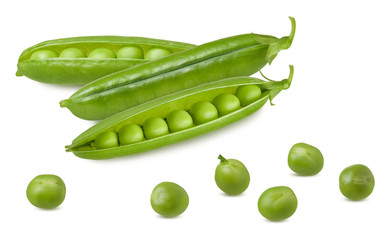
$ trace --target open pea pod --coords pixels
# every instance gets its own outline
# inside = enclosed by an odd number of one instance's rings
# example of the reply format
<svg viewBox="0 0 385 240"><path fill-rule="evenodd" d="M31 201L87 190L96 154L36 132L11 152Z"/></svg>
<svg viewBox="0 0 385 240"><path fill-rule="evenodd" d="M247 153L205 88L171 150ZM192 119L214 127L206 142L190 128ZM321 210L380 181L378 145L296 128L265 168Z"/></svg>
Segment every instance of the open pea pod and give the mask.
<svg viewBox="0 0 385 240"><path fill-rule="evenodd" d="M66 146L68 152L72 152L79 157L89 159L106 159L139 153L158 148L175 143L218 129L245 117L260 109L270 98L270 102L281 90L289 88L293 77L293 67L290 65L290 74L288 78L281 81L262 80L250 77L237 77L220 80L205 84L173 94L165 96L154 101L145 103L117 114L98 123L84 132L74 139L71 145ZM192 109L196 103L208 103L215 102L216 97L227 94L236 98L239 88L252 85L258 86L261 91L261 96L245 105L217 117L206 122L197 124L193 114ZM155 118L167 124L169 129L172 121L167 117L176 110L182 110L187 113L191 114L194 124L180 131L168 132L158 137L145 138L135 143L124 145L119 142L121 129L128 125L133 125L138 126L139 131L144 131L144 136L148 136L145 126L147 120ZM104 139L105 143L112 143L116 145L105 148L99 148L96 139L106 133L111 133L109 139ZM159 129L149 129L156 132Z"/></svg>
<svg viewBox="0 0 385 240"><path fill-rule="evenodd" d="M109 74L140 64L148 62L158 57L162 57L173 53L183 51L196 45L186 43L156 39L140 37L112 36L86 36L80 37L67 38L45 41L28 48L22 52L19 58L17 68L16 76L24 76L37 81L46 83L63 84L85 84Z"/></svg>
<svg viewBox="0 0 385 240"><path fill-rule="evenodd" d="M250 33L229 37L206 43L185 51L177 53L143 64L139 65L105 76L90 83L80 89L69 98L61 101L59 106L68 108L75 116L88 120L99 120L104 119L117 113L160 97L210 82L222 79L239 76L249 76L261 70L266 64L271 63L280 51L290 47L294 37L296 25L294 18L290 18L291 24L291 31L289 36L279 38L271 36Z"/></svg>

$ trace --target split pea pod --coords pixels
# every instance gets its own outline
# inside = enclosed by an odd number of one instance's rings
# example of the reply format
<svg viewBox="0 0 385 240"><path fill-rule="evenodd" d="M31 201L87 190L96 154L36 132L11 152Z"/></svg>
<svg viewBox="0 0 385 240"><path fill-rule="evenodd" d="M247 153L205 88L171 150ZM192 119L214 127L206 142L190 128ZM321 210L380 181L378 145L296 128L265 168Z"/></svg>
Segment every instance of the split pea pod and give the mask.
<svg viewBox="0 0 385 240"><path fill-rule="evenodd" d="M69 98L60 102L61 107L66 107L77 117L89 120L101 120L124 110L153 100L163 96L177 92L216 80L239 76L248 76L257 72L264 67L267 63L271 63L278 53L282 50L289 48L293 40L295 32L295 18L290 18L292 26L291 32L289 36L278 38L266 35L246 34L234 36L203 44L188 50L181 52L147 63L143 64L100 78L78 90Z"/></svg>
<svg viewBox="0 0 385 240"><path fill-rule="evenodd" d="M211 82L162 97L153 101L142 104L119 113L98 123L87 130L74 139L71 145L66 146L68 152L72 152L79 157L89 159L106 159L139 153L155 149L185 140L218 129L243 118L258 110L270 99L270 101L282 90L289 88L293 77L293 67L290 65L290 73L288 78L281 81L262 80L250 77L235 77ZM220 114L219 108L227 110Z"/></svg>
<svg viewBox="0 0 385 240"><path fill-rule="evenodd" d="M87 36L79 37L67 38L45 41L28 48L22 52L19 58L17 68L17 76L24 76L37 81L46 83L63 84L85 84L104 76L121 70L178 52L194 47L195 45L186 43L141 37L111 36Z"/></svg>

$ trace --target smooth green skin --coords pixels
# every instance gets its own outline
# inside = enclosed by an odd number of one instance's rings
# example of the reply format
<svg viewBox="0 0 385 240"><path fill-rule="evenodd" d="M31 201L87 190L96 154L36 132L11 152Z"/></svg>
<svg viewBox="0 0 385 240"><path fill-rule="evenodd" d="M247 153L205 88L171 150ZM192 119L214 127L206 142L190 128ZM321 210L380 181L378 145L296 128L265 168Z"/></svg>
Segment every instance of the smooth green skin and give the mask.
<svg viewBox="0 0 385 240"><path fill-rule="evenodd" d="M143 53L143 49L137 46L126 46L121 48L120 48L116 55L117 55L117 58L127 58L138 59L142 59L144 58Z"/></svg>
<svg viewBox="0 0 385 240"><path fill-rule="evenodd" d="M297 198L294 192L289 187L285 186L279 186L273 187L268 189L262 193L258 201L258 208L260 213L266 218L272 221L281 221L286 219L292 216L295 212L297 208L298 203Z"/></svg>
<svg viewBox="0 0 385 240"><path fill-rule="evenodd" d="M40 50L35 52L31 55L30 60L39 60L46 59L55 58L59 57L59 54L56 52L52 50L46 49L48 50Z"/></svg>
<svg viewBox="0 0 385 240"><path fill-rule="evenodd" d="M176 132L190 128L194 126L193 120L191 116L187 111L181 110L174 110L167 115L166 119L169 129L171 133Z"/></svg>
<svg viewBox="0 0 385 240"><path fill-rule="evenodd" d="M151 102L146 103L122 112L102 121L88 129L73 140L72 144L66 146L67 151L72 152L79 157L89 159L107 159L140 153L155 149L183 141L221 128L248 116L262 107L268 100L272 101L282 90L289 88L293 77L294 71L293 66L290 66L290 73L288 78L281 81L267 82L263 80L249 77L238 77L220 80L206 84L174 94L168 95ZM263 94L261 98L255 102L230 114L206 123L181 131L138 143L114 148L99 150L95 149L92 143L98 134L111 130L117 130L126 124L131 123L142 125L145 120L153 116L166 117L169 112L179 109L190 109L193 104L198 101L210 101L219 94L224 93L234 93L239 86L257 83L263 90Z"/></svg>
<svg viewBox="0 0 385 240"><path fill-rule="evenodd" d="M172 54L172 51L169 49L154 47L150 49L146 52L145 59L152 60L158 59L169 55Z"/></svg>
<svg viewBox="0 0 385 240"><path fill-rule="evenodd" d="M374 188L375 184L375 180L373 175L371 171L367 166L360 164L355 164L344 169L341 173L339 177L339 187L341 192L346 198L357 201L367 198L372 192Z"/></svg>
<svg viewBox="0 0 385 240"><path fill-rule="evenodd" d="M218 118L218 111L215 106L211 103L206 101L202 101L194 103L189 111L189 113L192 117L193 121L195 125L200 125Z"/></svg>
<svg viewBox="0 0 385 240"><path fill-rule="evenodd" d="M291 170L300 175L309 176L315 175L319 173L322 169L324 164L324 159L322 154L319 149L311 145L304 143L298 143L293 145L289 152L288 157L288 164Z"/></svg>
<svg viewBox="0 0 385 240"><path fill-rule="evenodd" d="M114 131L109 131L99 134L95 139L95 148L98 149L103 149L117 147L119 146L118 134Z"/></svg>
<svg viewBox="0 0 385 240"><path fill-rule="evenodd" d="M55 175L40 175L31 180L31 181L28 185L26 192L27 197L30 203L35 206L39 208L46 209L52 209L58 207L64 201L66 193L66 188L64 183L62 179Z"/></svg>
<svg viewBox="0 0 385 240"><path fill-rule="evenodd" d="M59 57L62 58L85 58L87 57L85 53L81 50L78 48L67 48L60 53Z"/></svg>
<svg viewBox="0 0 385 240"><path fill-rule="evenodd" d="M151 194L151 205L154 211L164 217L168 217L170 218L178 216L184 212L187 208L189 204L189 197L186 191L182 187L175 183L171 182L162 182L155 187Z"/></svg>
<svg viewBox="0 0 385 240"><path fill-rule="evenodd" d="M279 51L289 48L293 39L295 30L295 21L291 17L292 25L292 31L289 37L277 38L271 36L252 34L245 34L226 38L200 45L194 48L174 54L106 76L95 81L80 89L69 98L60 102L61 107L66 107L77 117L89 120L101 120L132 107L154 100L160 97L175 93L210 82L233 77L250 75L258 71L275 58Z"/></svg>
<svg viewBox="0 0 385 240"><path fill-rule="evenodd" d="M119 142L121 146L127 145L143 141L145 140L143 131L141 127L139 125L135 124L127 124L120 129L118 133L119 138Z"/></svg>
<svg viewBox="0 0 385 240"><path fill-rule="evenodd" d="M242 86L238 88L235 94L238 98L242 107L246 106L257 100L262 96L262 92L260 88L256 85L245 85L247 86Z"/></svg>
<svg viewBox="0 0 385 240"><path fill-rule="evenodd" d="M143 128L144 134L146 139L151 139L163 136L164 135L169 134L169 131L168 126L165 120L159 117L154 117L146 120L143 124Z"/></svg>
<svg viewBox="0 0 385 240"><path fill-rule="evenodd" d="M109 49L105 48L98 48L94 50L88 55L88 58L95 59L115 58L116 58L116 56L114 52Z"/></svg>
<svg viewBox="0 0 385 240"><path fill-rule="evenodd" d="M225 94L221 94L214 98L213 102L212 102L217 109L218 111L219 116L223 116L228 114L237 110L241 107L239 99L233 94L227 93L223 93Z"/></svg>
<svg viewBox="0 0 385 240"><path fill-rule="evenodd" d="M220 154L218 158L222 161L218 165L215 172L215 181L218 187L225 193L229 195L238 195L244 192L248 188L250 181L250 176L248 171L244 164L238 160L234 159L226 159L222 156Z"/></svg>
<svg viewBox="0 0 385 240"><path fill-rule="evenodd" d="M37 60L30 60L31 55L37 51L49 49L59 53L69 48L76 48L80 49L87 55L96 48L107 48L117 52L124 46L137 46L146 51L152 47L160 47L170 49L174 52L179 52L196 46L191 44L165 40L139 37L111 36L89 36L85 37L79 37L58 39L42 42L26 49L19 57L16 76L25 76L39 82L55 84L86 84L94 80L118 71L120 71L136 65L145 63L151 61L146 59L116 58L99 59L85 58L53 58Z"/></svg>

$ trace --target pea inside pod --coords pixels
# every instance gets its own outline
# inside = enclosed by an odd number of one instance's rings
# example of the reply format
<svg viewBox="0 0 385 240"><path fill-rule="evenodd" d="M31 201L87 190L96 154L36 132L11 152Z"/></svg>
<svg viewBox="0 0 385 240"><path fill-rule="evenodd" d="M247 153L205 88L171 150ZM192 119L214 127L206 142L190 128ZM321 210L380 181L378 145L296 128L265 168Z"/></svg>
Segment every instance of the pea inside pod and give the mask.
<svg viewBox="0 0 385 240"><path fill-rule="evenodd" d="M238 77L220 80L206 84L174 94L168 95L155 101L140 105L115 115L98 123L75 138L71 145L66 146L67 151L73 152L76 156L91 159L105 159L139 153L158 148L191 138L213 130L218 129L247 116L261 108L270 98L270 102L282 89L287 89L291 82L293 75L293 68L291 65L289 78L281 81L266 81L250 77ZM197 121L201 116L193 114L192 108L196 107L196 103L209 103L216 109L212 103L216 97L222 94L234 94L238 89L248 85L257 85L262 91L261 97L248 105L234 110L223 115L201 123L197 125ZM123 129L133 125L137 126L135 131L138 136L145 136L140 141L114 146L112 144L110 148L98 148L95 143L98 136L102 136L107 133L114 132L118 134L118 139L122 138ZM205 116L204 111L212 111L204 107L198 111ZM173 116L176 113L177 117Z"/></svg>
<svg viewBox="0 0 385 240"><path fill-rule="evenodd" d="M37 81L46 83L65 84L85 84L106 75L143 63L194 47L195 45L186 43L164 40L140 37L108 36L89 36L81 37L67 38L45 41L30 47L23 51L19 58L16 76L24 76Z"/></svg>

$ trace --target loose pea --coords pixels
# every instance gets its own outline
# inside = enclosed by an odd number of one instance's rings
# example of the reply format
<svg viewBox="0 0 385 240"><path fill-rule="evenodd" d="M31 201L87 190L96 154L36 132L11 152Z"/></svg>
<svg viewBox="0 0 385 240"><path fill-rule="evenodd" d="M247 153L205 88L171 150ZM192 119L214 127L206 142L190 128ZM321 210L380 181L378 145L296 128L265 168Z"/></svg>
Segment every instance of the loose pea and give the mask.
<svg viewBox="0 0 385 240"><path fill-rule="evenodd" d="M90 53L88 57L94 59L114 58L116 58L115 53L112 51L106 48L97 48Z"/></svg>
<svg viewBox="0 0 385 240"><path fill-rule="evenodd" d="M112 131L108 131L100 134L95 138L95 145L96 149L102 149L111 148L119 146L118 135L116 132Z"/></svg>
<svg viewBox="0 0 385 240"><path fill-rule="evenodd" d="M120 48L117 53L117 58L128 58L139 59L143 59L143 52L142 48L141 48L137 46L126 46L121 48Z"/></svg>
<svg viewBox="0 0 385 240"><path fill-rule="evenodd" d="M171 132L175 132L190 128L191 127L193 126L193 120L189 113L183 110L174 110L168 114L166 118L170 131Z"/></svg>
<svg viewBox="0 0 385 240"><path fill-rule="evenodd" d="M168 126L165 120L161 118L157 117L153 117L155 118L150 118L146 120L143 124L143 128L145 137L146 139L150 139L162 136L168 134L169 132Z"/></svg>
<svg viewBox="0 0 385 240"><path fill-rule="evenodd" d="M308 176L314 175L318 173L322 170L324 163L324 159L322 154L319 149L315 147L305 143L297 143L290 149L288 157L288 164L291 170L292 170L298 174Z"/></svg>
<svg viewBox="0 0 385 240"><path fill-rule="evenodd" d="M372 192L374 188L375 182L374 177L371 171L367 166L360 164L355 164L344 169L341 173L339 177L339 187L342 194L346 197L352 200L361 200L367 198Z"/></svg>
<svg viewBox="0 0 385 240"><path fill-rule="evenodd" d="M255 101L261 98L262 92L261 94L261 89L256 85L245 85L238 87L238 88L235 94L238 98L240 101L241 106L246 106Z"/></svg>
<svg viewBox="0 0 385 240"><path fill-rule="evenodd" d="M172 182L162 182L156 186L152 192L151 197L151 205L154 211L161 215L165 217L175 217L183 213L187 209L189 202L189 198L187 192L179 185Z"/></svg>
<svg viewBox="0 0 385 240"><path fill-rule="evenodd" d="M215 106L212 103L208 102L202 101L194 104L192 106L189 111L193 119L195 125L197 125L205 123L213 120L218 118L218 111Z"/></svg>
<svg viewBox="0 0 385 240"><path fill-rule="evenodd" d="M38 60L52 58L56 58L60 55L58 53L52 50L46 49L44 50L39 50L33 53L30 58L32 60Z"/></svg>
<svg viewBox="0 0 385 240"><path fill-rule="evenodd" d="M218 187L224 192L229 195L238 195L244 192L248 188L250 180L250 176L248 171L244 164L238 160L234 159L226 159L222 156L220 154L218 158L222 161L218 165L215 172L215 181Z"/></svg>
<svg viewBox="0 0 385 240"><path fill-rule="evenodd" d="M127 124L120 129L118 134L119 138L119 142L121 146L139 142L144 140L144 135L142 130L140 126L136 124Z"/></svg>
<svg viewBox="0 0 385 240"><path fill-rule="evenodd" d="M60 53L59 57L62 58L85 58L86 56L86 54L81 50L77 48L67 48Z"/></svg>
<svg viewBox="0 0 385 240"><path fill-rule="evenodd" d="M296 210L298 202L296 196L293 191L289 187L283 186L276 186L278 187L273 187L266 190L262 193L258 201L258 208L260 213L266 218L273 221L280 221L288 218L293 215Z"/></svg>
<svg viewBox="0 0 385 240"><path fill-rule="evenodd" d="M52 209L58 207L64 201L66 193L66 188L64 183L62 179L55 175L40 175L31 180L31 181L28 185L26 193L28 199L31 204L39 208L48 209Z"/></svg>
<svg viewBox="0 0 385 240"><path fill-rule="evenodd" d="M223 116L235 111L239 109L240 107L240 102L238 98L233 94L227 93L223 93L214 98L213 103L217 109L219 114L219 116Z"/></svg>
<svg viewBox="0 0 385 240"><path fill-rule="evenodd" d="M145 56L145 59L152 60L153 60L167 56L173 53L172 52L172 51L168 49L164 48L157 47L153 47L148 50Z"/></svg>

